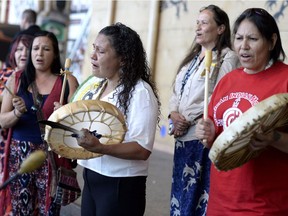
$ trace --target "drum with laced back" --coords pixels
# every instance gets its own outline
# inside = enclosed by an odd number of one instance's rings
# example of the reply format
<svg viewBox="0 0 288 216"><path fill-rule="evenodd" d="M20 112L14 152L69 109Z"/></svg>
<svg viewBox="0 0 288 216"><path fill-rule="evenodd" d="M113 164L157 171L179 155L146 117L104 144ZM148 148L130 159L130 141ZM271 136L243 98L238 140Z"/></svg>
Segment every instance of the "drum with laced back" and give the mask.
<svg viewBox="0 0 288 216"><path fill-rule="evenodd" d="M212 146L209 153L209 157L216 168L221 171L227 171L241 166L253 158L257 157L261 152L261 150L255 151L250 150L249 145L254 133L261 133L266 134L275 129L284 126L288 124L288 93L280 93L269 97L250 108L234 121L217 137Z"/></svg>
<svg viewBox="0 0 288 216"><path fill-rule="evenodd" d="M74 102L64 105L52 113L48 120L51 121L60 123L80 131L82 128L86 128L91 131L95 131L101 135L100 142L104 144L115 144L123 141L127 128L125 123L125 119L121 111L115 106L107 102L96 100L79 100ZM44 138L52 150L59 155L71 159L87 159L101 156L101 154L94 153L86 150L78 145L77 141L72 132L57 128L53 128L46 124L45 131L45 136Z"/></svg>

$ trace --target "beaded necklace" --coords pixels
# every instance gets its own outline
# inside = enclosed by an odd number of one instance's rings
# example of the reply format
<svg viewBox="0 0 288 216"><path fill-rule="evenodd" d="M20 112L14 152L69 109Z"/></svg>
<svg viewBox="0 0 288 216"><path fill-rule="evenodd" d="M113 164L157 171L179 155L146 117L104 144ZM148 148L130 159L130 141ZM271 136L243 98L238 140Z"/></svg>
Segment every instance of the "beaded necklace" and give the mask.
<svg viewBox="0 0 288 216"><path fill-rule="evenodd" d="M182 81L182 85L181 87L179 99L181 99L182 95L184 91L184 88L189 78L193 72L193 71L197 71L202 62L204 58L204 57L200 59L200 61L196 65L199 55L200 57L200 53L198 53L193 59L190 64L186 72Z"/></svg>

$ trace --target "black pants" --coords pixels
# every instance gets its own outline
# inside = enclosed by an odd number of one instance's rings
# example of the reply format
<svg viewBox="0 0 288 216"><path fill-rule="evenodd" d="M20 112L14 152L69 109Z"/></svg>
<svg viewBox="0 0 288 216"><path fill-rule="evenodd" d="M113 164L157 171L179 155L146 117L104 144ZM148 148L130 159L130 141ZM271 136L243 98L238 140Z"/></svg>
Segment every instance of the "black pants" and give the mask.
<svg viewBox="0 0 288 216"><path fill-rule="evenodd" d="M82 194L81 213L82 216L143 216L145 211L146 197L146 176L130 177L109 177L101 175L95 172L85 168L83 172L84 186Z"/></svg>

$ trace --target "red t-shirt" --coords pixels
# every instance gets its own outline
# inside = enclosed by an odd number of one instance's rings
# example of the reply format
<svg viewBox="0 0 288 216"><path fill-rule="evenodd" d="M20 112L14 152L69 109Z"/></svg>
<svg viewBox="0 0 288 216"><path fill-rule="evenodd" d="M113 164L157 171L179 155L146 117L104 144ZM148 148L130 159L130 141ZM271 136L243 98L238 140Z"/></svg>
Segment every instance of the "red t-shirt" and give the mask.
<svg viewBox="0 0 288 216"><path fill-rule="evenodd" d="M218 171L213 165L211 168L211 174L210 191L208 205L208 216L256 216L260 215L271 216L288 216L288 154L280 151L272 147L268 147L256 158L251 160L242 166L229 171ZM227 74L218 84L212 96L209 106L209 117L214 120L216 127L216 133L219 135L223 130L223 126L226 127L244 112L252 106L274 94L288 92L288 66L280 62L276 62L273 66L262 72L255 74L246 74L243 70L243 68L237 69Z"/></svg>

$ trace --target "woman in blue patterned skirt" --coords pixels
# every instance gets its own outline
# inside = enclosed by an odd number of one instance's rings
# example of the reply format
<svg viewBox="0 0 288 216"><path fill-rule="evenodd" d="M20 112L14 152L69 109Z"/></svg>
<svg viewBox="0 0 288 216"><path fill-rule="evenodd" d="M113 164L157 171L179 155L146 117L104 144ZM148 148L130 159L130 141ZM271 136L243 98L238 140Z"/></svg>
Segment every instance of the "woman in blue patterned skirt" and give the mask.
<svg viewBox="0 0 288 216"><path fill-rule="evenodd" d="M213 4L201 9L196 24L196 35L191 48L179 67L173 87L173 92L169 104L170 135L173 135L175 139L174 164L173 169L170 214L174 216L201 216L206 214L206 209L209 196L209 187L210 161L208 157L208 149L204 147L195 135L195 121L202 117L204 103L205 69L205 50L212 50L212 62L209 77L209 94L210 96L217 82L227 73L238 66L239 62L237 56L231 49L229 18L223 10Z"/></svg>

